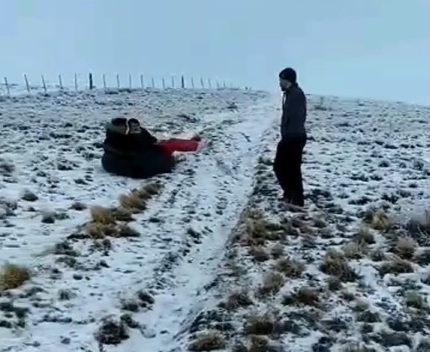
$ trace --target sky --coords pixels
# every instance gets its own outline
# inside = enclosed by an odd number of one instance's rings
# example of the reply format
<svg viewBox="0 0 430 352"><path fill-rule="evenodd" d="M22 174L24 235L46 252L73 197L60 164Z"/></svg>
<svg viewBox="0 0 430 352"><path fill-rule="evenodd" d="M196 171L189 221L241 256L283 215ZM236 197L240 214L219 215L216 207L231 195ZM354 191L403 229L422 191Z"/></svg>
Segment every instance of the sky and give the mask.
<svg viewBox="0 0 430 352"><path fill-rule="evenodd" d="M27 74L32 84L40 82L42 73L48 81L56 82L60 73L65 84L72 83L75 72L84 83L89 71L93 72L97 84L101 85L101 75L106 74L108 86L116 86L116 74L120 75L122 84L128 85L128 74L138 85L140 73L147 81L154 77L158 83L162 76L170 83L171 77L183 74L198 81L202 77L226 82L237 86L274 91L278 88L278 72L289 65L297 70L300 84L307 93L401 101L430 105L430 0L189 0L0 0L0 81L5 75L10 82L23 83L23 73Z"/></svg>

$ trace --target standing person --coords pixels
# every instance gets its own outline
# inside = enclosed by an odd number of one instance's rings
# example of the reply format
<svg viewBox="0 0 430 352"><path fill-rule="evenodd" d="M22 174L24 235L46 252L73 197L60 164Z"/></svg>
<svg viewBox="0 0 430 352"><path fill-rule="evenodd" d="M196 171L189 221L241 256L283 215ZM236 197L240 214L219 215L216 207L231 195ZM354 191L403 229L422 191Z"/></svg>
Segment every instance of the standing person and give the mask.
<svg viewBox="0 0 430 352"><path fill-rule="evenodd" d="M284 192L283 197L289 203L300 207L304 206L304 194L301 167L303 150L307 140L307 135L305 125L307 110L306 96L297 83L297 75L295 70L291 68L286 68L279 73L279 81L280 87L283 93L282 114L281 127L281 140L278 145L274 162L274 171L280 185Z"/></svg>

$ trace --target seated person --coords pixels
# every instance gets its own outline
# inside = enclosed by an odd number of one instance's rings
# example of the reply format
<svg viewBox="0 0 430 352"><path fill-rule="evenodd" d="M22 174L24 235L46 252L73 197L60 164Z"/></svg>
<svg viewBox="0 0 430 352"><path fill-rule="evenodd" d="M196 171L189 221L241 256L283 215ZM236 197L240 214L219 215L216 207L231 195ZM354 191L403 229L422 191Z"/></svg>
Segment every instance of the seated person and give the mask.
<svg viewBox="0 0 430 352"><path fill-rule="evenodd" d="M101 162L105 171L121 176L140 179L149 178L159 174L172 172L175 165L175 160L173 156L166 153L161 147L154 144L152 139L145 140L141 134L129 133L129 126L126 118L115 118L106 127L106 137L103 144L104 152Z"/></svg>
<svg viewBox="0 0 430 352"><path fill-rule="evenodd" d="M133 118L128 120L128 130L130 136L139 136L140 144L145 146L150 145L155 145L161 147L164 152L168 155L173 155L174 152L194 152L200 150L204 144L199 136L195 136L190 139L182 139L174 138L166 140L157 140L157 138L150 134L150 132L141 126L138 120Z"/></svg>

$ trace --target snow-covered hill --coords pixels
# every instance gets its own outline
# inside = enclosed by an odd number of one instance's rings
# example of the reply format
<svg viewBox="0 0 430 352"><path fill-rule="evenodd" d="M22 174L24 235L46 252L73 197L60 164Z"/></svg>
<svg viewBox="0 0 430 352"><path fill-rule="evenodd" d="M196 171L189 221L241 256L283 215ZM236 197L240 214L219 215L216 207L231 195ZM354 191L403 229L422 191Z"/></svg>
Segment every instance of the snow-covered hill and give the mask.
<svg viewBox="0 0 430 352"><path fill-rule="evenodd" d="M25 352L83 351L158 352L219 350L224 351L340 351L350 343L359 343L383 352L391 345L413 351L430 329L428 316L430 265L429 229L408 223L411 215L422 215L429 203L428 185L429 108L410 105L309 97L309 140L303 165L308 205L303 209L289 209L278 200L280 193L270 167L278 137L279 99L263 92L227 90L207 91L164 90L59 93L2 99L0 103L0 266L0 351ZM107 175L99 166L104 122L123 113L137 115L157 136L197 132L210 142L208 148L182 162L175 173L140 182Z"/></svg>

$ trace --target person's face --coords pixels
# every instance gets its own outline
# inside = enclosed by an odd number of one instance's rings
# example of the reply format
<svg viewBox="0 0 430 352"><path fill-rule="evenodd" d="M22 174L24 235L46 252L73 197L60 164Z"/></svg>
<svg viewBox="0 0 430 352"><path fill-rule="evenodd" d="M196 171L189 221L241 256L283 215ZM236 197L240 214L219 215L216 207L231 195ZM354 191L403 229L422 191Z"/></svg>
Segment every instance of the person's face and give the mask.
<svg viewBox="0 0 430 352"><path fill-rule="evenodd" d="M286 91L291 85L291 83L287 80L280 78L279 79L279 84L282 91Z"/></svg>
<svg viewBox="0 0 430 352"><path fill-rule="evenodd" d="M129 133L133 134L137 134L141 132L140 128L140 124L135 122L131 122L129 125Z"/></svg>
<svg viewBox="0 0 430 352"><path fill-rule="evenodd" d="M127 124L125 123L123 124L117 125L116 128L117 132L121 134L126 134L127 130Z"/></svg>

